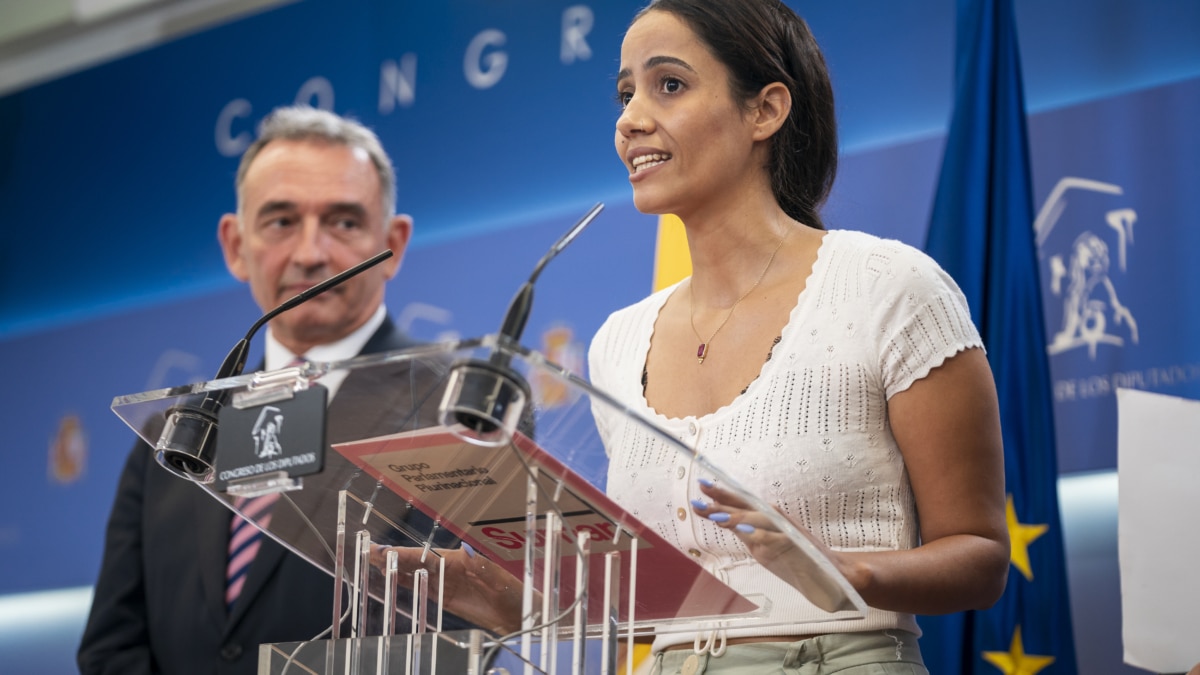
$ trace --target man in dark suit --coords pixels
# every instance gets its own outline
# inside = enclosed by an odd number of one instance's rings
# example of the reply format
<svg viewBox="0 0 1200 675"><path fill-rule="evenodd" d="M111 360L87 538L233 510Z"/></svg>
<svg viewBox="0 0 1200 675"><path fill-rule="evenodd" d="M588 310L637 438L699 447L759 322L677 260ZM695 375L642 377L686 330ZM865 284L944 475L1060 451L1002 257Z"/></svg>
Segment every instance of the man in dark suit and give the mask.
<svg viewBox="0 0 1200 675"><path fill-rule="evenodd" d="M236 599L227 603L227 544L230 538L232 512L201 488L158 467L150 447L141 442L132 450L120 481L108 527L104 557L78 659L81 673L255 674L259 644L311 640L333 623L333 581L331 576L264 536ZM359 354L400 349L411 345L390 322L383 305L385 283L395 275L412 231L411 218L395 214L395 180L392 165L374 133L355 122L312 108L281 108L262 123L257 141L244 154L236 178L238 212L220 218L218 237L231 275L248 284L255 300L264 311L387 248L397 255L274 319L267 329L264 369L281 369L298 357L321 362L341 361ZM386 416L378 404L382 392L399 399L387 405L428 407L425 396L439 370L434 366L335 372L320 381L331 397L329 439L364 437L365 428L341 429L353 415L369 415L349 425L371 425ZM301 511L294 505L329 495L306 488L283 498L274 508L282 529ZM355 469L330 451L323 479L356 480ZM424 425L430 421L407 419L400 426Z"/></svg>

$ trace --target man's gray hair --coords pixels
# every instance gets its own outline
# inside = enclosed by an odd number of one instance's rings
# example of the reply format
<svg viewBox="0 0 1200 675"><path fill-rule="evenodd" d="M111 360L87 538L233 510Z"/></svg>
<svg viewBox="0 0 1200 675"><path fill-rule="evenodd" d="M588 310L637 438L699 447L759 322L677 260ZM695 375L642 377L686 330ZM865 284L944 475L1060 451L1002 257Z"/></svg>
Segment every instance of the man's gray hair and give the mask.
<svg viewBox="0 0 1200 675"><path fill-rule="evenodd" d="M377 135L370 129L358 122L330 112L306 106L278 107L262 120L259 126L258 137L242 156L236 175L235 186L237 194L239 215L243 207L243 184L250 165L265 146L273 140L314 141L340 145L365 150L374 165L379 179L385 224L395 214L396 182L394 168Z"/></svg>

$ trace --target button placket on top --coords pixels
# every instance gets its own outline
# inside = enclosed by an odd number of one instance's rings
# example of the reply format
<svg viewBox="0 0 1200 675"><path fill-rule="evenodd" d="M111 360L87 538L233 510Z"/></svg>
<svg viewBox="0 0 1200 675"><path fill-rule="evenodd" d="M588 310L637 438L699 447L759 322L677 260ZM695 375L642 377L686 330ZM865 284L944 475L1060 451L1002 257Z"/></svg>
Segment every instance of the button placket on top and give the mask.
<svg viewBox="0 0 1200 675"><path fill-rule="evenodd" d="M681 538L680 547L698 561L703 554L700 548L697 528L701 519L692 512L691 500L704 498L703 494L699 492L692 479L695 474L695 458L679 454L675 460L674 478L672 493L675 506L675 516L681 523L678 529ZM703 425L693 419L689 419L683 426L680 441L697 453Z"/></svg>

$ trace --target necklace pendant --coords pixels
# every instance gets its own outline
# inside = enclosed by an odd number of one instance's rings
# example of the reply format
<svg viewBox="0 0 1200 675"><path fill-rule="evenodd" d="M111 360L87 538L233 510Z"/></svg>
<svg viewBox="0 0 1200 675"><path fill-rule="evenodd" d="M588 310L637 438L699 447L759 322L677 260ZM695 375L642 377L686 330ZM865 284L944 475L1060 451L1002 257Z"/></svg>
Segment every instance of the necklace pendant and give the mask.
<svg viewBox="0 0 1200 675"><path fill-rule="evenodd" d="M706 343L701 343L698 348L697 352L698 364L702 364L705 359L707 354Z"/></svg>

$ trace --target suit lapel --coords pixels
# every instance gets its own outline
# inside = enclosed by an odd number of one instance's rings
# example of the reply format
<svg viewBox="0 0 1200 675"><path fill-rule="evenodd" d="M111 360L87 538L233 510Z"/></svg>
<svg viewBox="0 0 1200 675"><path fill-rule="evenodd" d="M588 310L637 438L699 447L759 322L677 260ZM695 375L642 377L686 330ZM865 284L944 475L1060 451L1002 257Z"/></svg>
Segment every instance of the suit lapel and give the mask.
<svg viewBox="0 0 1200 675"><path fill-rule="evenodd" d="M438 395L433 393L446 370L435 364L415 365L404 362L396 365L379 365L350 372L330 404L325 435L329 443L352 440L432 424L431 411L437 411ZM265 540L253 562L240 598L226 624L227 635L237 625L257 596L262 593L288 553L284 545ZM403 350L416 345L396 329L390 318L386 318L360 352L366 354ZM219 561L211 561L204 568L218 571L205 585L206 600L224 621L224 551L222 547ZM325 474L340 474L348 484L359 471L330 448L325 459ZM305 502L319 496L301 490L288 495L305 506L301 509L310 514L314 505ZM294 519L291 508L277 503L274 519ZM228 542L229 516L217 526L224 532L211 534L218 540ZM330 543L332 535L332 522L322 522L318 525ZM413 410L415 405L421 412L415 416L397 418L397 413Z"/></svg>
<svg viewBox="0 0 1200 675"><path fill-rule="evenodd" d="M379 411L392 411L383 419L394 419L394 411L402 409L395 406L410 406L408 380L403 377L410 369L405 365L395 368L380 366L351 372L329 405L327 435L329 442L360 438L393 430L382 426ZM241 596L226 624L226 634L236 626L256 597L266 587L289 552L277 542L265 540L251 566ZM383 322L360 352L366 354L404 349L415 345L395 328L389 317ZM220 550L221 562L208 564L204 569L216 569L221 572L208 585L214 586L218 615L224 618L224 583L225 551ZM220 526L224 531L219 540L228 541L228 517ZM363 392L368 392L371 405L364 405ZM288 511L277 511L275 519L285 515ZM302 491L292 495L300 499L305 495ZM275 509L284 509L284 503L279 503ZM206 588L206 596L215 595Z"/></svg>
<svg viewBox="0 0 1200 675"><path fill-rule="evenodd" d="M438 403L433 392L440 391L438 384L446 369L434 364L409 361L396 364L379 366L351 371L329 406L327 436L330 444L426 426L433 423L429 413ZM408 339L387 319L366 344L361 353L368 354L402 350L416 345ZM402 412L419 410L420 414L408 418Z"/></svg>
<svg viewBox="0 0 1200 675"><path fill-rule="evenodd" d="M228 556L227 552L232 511L216 503L201 503L194 509L195 527L195 535L198 541L219 543L219 545L198 547L197 555L200 559L198 566L201 571L202 602L214 625L222 625L228 620L224 597L225 593L225 578ZM203 495L203 499L211 502L213 498L209 495Z"/></svg>

